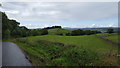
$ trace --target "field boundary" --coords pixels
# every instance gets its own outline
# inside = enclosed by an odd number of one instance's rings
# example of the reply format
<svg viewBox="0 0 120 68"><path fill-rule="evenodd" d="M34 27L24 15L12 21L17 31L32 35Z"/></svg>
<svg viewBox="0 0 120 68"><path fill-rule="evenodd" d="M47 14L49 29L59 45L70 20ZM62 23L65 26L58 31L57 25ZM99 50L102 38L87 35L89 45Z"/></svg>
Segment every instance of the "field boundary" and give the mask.
<svg viewBox="0 0 120 68"><path fill-rule="evenodd" d="M103 38L108 36L97 36L96 34L97 37L107 42L111 43L111 44L119 47L120 49L120 43L113 42L113 41L105 38Z"/></svg>

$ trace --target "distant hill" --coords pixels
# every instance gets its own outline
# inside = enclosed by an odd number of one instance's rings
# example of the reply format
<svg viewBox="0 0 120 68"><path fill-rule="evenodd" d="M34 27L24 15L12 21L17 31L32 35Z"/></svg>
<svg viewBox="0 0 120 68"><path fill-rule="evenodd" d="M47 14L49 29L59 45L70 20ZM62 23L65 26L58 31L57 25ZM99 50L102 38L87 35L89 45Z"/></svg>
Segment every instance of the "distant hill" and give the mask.
<svg viewBox="0 0 120 68"><path fill-rule="evenodd" d="M48 29L48 34L53 35L65 35L66 33L70 33L72 31L70 30L58 28L54 28L56 29Z"/></svg>
<svg viewBox="0 0 120 68"><path fill-rule="evenodd" d="M74 30L80 29L87 30L97 30L102 32L106 32L108 28L111 28L115 30L113 31L119 31L120 33L120 28L114 27L106 27L94 28L67 28L69 27L63 29Z"/></svg>

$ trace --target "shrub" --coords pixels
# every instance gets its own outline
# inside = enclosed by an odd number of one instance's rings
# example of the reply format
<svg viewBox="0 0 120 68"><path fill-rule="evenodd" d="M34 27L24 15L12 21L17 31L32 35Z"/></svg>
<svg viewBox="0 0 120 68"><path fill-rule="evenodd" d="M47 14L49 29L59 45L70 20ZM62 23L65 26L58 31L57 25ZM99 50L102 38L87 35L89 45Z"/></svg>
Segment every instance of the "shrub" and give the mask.
<svg viewBox="0 0 120 68"><path fill-rule="evenodd" d="M107 33L114 33L114 30L111 28L110 27L107 31Z"/></svg>
<svg viewBox="0 0 120 68"><path fill-rule="evenodd" d="M94 65L94 62L97 60L99 60L99 58L98 54L90 50L85 49L83 48L75 47L64 51L62 55L63 57L67 57L68 61L72 63L70 65L84 66Z"/></svg>

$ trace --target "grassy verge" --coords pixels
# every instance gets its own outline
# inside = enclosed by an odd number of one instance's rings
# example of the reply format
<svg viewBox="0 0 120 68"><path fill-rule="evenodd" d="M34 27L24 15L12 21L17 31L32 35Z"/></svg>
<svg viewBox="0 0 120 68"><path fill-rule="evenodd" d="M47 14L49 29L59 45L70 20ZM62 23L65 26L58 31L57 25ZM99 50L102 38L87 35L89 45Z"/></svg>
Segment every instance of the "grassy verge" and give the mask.
<svg viewBox="0 0 120 68"><path fill-rule="evenodd" d="M19 39L12 41L18 44L30 58L32 62L35 66L86 66L97 65L98 61L100 61L101 57L96 52L89 50L86 49L81 47L81 48L74 45L66 45L62 43L51 42L42 40L32 41L28 41L28 39L24 39L26 38L22 39Z"/></svg>
<svg viewBox="0 0 120 68"><path fill-rule="evenodd" d="M117 47L113 46L110 44L98 38L94 35L84 36L66 36L48 35L44 35L42 36L34 36L23 38L21 38L13 40L11 41L13 42L20 46L24 51L30 58L32 62L35 66L97 66L104 66L109 65L107 66L114 65L112 66L118 65L117 61L117 57L115 55L117 52Z"/></svg>

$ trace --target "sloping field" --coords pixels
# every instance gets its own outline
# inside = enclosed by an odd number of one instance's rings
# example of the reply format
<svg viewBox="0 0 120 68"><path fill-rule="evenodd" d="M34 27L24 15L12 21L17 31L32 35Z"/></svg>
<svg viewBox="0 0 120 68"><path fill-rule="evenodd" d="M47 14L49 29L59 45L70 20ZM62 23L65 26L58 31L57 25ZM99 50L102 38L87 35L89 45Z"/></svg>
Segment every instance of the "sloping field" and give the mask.
<svg viewBox="0 0 120 68"><path fill-rule="evenodd" d="M103 37L108 36L118 35L118 33L110 33L112 34L106 33L102 33L98 34L95 35L99 36L105 36Z"/></svg>
<svg viewBox="0 0 120 68"><path fill-rule="evenodd" d="M120 35L111 35L113 36L109 36L105 37L105 38L117 43L120 43L119 36L120 38Z"/></svg>
<svg viewBox="0 0 120 68"><path fill-rule="evenodd" d="M117 52L117 47L116 47L105 41L96 37L95 35L91 35L79 36L65 36L51 35L43 35L45 36L41 36L29 37L25 38L31 40L29 41L36 40L45 40L54 42L58 42L66 44L70 44L75 45L89 49L99 52L109 52L110 51Z"/></svg>
<svg viewBox="0 0 120 68"><path fill-rule="evenodd" d="M103 33L101 34L97 34L97 36L109 42L110 43L112 43L114 45L120 45L120 41L119 37L120 39L120 34L118 33L110 33L112 34L107 33Z"/></svg>
<svg viewBox="0 0 120 68"><path fill-rule="evenodd" d="M32 61L33 65L42 66L97 66L95 65L100 66L110 66L110 65L114 66L118 65L117 56L114 54L117 54L118 50L116 46L114 46L111 44L99 38L95 35L76 36L68 36L50 35L44 35L40 36L34 36L23 38L21 38L13 40L13 42L20 46L21 49L28 55L30 60Z"/></svg>

